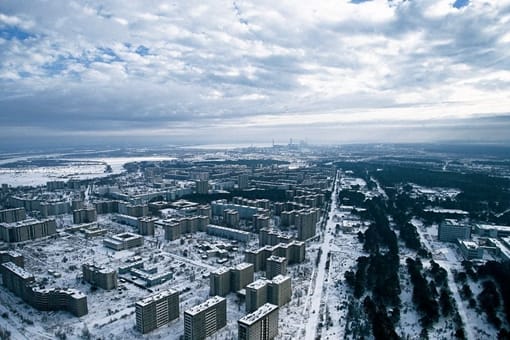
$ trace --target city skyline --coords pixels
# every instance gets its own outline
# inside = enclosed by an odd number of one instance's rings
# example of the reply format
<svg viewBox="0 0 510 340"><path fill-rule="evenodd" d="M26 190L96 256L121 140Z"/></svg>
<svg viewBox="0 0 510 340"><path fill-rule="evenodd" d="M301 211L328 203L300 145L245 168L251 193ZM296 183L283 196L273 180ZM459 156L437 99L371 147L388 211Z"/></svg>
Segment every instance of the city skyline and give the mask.
<svg viewBox="0 0 510 340"><path fill-rule="evenodd" d="M426 142L447 141L508 142L510 95L510 34L507 29L510 18L510 1L445 0L439 1L352 1L288 2L250 1L218 2L213 5L192 1L167 3L134 1L126 2L72 1L4 1L0 5L0 123L4 128L0 142L2 150L15 146L37 147L65 145L250 143L307 139L313 143Z"/></svg>

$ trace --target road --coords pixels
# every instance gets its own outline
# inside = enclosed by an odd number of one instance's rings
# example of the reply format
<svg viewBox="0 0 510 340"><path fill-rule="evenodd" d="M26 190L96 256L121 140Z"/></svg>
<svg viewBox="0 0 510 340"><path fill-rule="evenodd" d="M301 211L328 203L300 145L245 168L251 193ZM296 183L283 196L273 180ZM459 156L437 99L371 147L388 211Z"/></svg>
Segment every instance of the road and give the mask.
<svg viewBox="0 0 510 340"><path fill-rule="evenodd" d="M320 321L320 305L324 288L326 275L326 264L328 256L334 236L334 227L329 227L333 222L333 217L337 203L337 197L336 192L338 180L338 172L337 172L333 186L328 222L325 229L321 242L320 248L322 251L318 265L315 271L315 277L312 281L307 297L307 301L305 305L305 320L307 320L305 327L305 340L315 340L317 333L317 326Z"/></svg>

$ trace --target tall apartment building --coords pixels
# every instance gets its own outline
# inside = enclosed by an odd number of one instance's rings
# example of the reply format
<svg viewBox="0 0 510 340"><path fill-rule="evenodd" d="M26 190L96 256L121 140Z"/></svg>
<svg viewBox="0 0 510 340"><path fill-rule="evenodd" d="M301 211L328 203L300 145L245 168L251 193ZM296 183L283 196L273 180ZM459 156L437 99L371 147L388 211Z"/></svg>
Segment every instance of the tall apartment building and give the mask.
<svg viewBox="0 0 510 340"><path fill-rule="evenodd" d="M267 302L267 280L259 279L247 285L245 289L246 293L246 312L250 313L256 310Z"/></svg>
<svg viewBox="0 0 510 340"><path fill-rule="evenodd" d="M272 304L266 303L253 312L238 320L238 340L270 340L275 338L278 334L278 306Z"/></svg>
<svg viewBox="0 0 510 340"><path fill-rule="evenodd" d="M202 340L213 334L218 330L226 326L226 299L219 296L215 296L200 304L191 308L184 312L184 340Z"/></svg>
<svg viewBox="0 0 510 340"><path fill-rule="evenodd" d="M6 242L20 242L48 236L56 233L56 221L49 219L40 221L33 219L23 221L11 223L0 223L0 239Z"/></svg>
<svg viewBox="0 0 510 340"><path fill-rule="evenodd" d="M196 192L199 194L207 194L209 190L209 181L207 180L199 180L195 182L196 186Z"/></svg>
<svg viewBox="0 0 510 340"><path fill-rule="evenodd" d="M290 301L292 296L291 281L291 277L279 275L271 280L260 279L246 286L246 312L253 312L267 302L278 306L282 306Z"/></svg>
<svg viewBox="0 0 510 340"><path fill-rule="evenodd" d="M249 283L253 282L254 278L254 268L253 264L244 262L235 266L230 269L231 275L231 291L236 292L246 287Z"/></svg>
<svg viewBox="0 0 510 340"><path fill-rule="evenodd" d="M0 210L0 223L9 223L18 222L26 219L26 212L24 208L13 208L15 209L10 209Z"/></svg>
<svg viewBox="0 0 510 340"><path fill-rule="evenodd" d="M266 276L268 279L272 279L274 277L278 275L286 275L287 271L287 260L285 257L281 257L273 255L266 259Z"/></svg>
<svg viewBox="0 0 510 340"><path fill-rule="evenodd" d="M303 241L301 240L306 240L314 236L316 232L316 222L317 224L316 216L316 212L311 209L307 211L305 210L298 212L295 216L295 225L297 229L298 233L297 239Z"/></svg>
<svg viewBox="0 0 510 340"><path fill-rule="evenodd" d="M165 239L171 241L179 239L181 235L180 228L180 224L177 222L170 220L166 220L161 223L161 224L165 232Z"/></svg>
<svg viewBox="0 0 510 340"><path fill-rule="evenodd" d="M269 302L280 307L286 304L291 301L292 293L291 278L288 276L278 275L273 278L268 284L268 302Z"/></svg>
<svg viewBox="0 0 510 340"><path fill-rule="evenodd" d="M78 224L89 223L97 221L97 216L96 209L94 208L85 208L83 209L74 210L73 213L73 222L74 224Z"/></svg>
<svg viewBox="0 0 510 340"><path fill-rule="evenodd" d="M83 279L91 284L99 287L106 290L117 288L118 284L118 278L117 271L113 269L108 269L104 267L97 266L93 264L83 263L82 268Z"/></svg>
<svg viewBox="0 0 510 340"><path fill-rule="evenodd" d="M227 209L223 211L223 216L226 226L229 227L233 228L237 228L239 227L240 219L238 211L233 209Z"/></svg>
<svg viewBox="0 0 510 340"><path fill-rule="evenodd" d="M243 189L248 188L249 184L249 176L246 174L242 174L238 176L238 187L239 189Z"/></svg>
<svg viewBox="0 0 510 340"><path fill-rule="evenodd" d="M147 297L135 303L136 317L136 326L137 330L144 334L163 326L175 319L179 318L179 292L171 289Z"/></svg>
<svg viewBox="0 0 510 340"><path fill-rule="evenodd" d="M210 273L210 295L215 296L215 295L222 296L226 296L231 290L231 273L229 268L225 267L222 267Z"/></svg>
<svg viewBox="0 0 510 340"><path fill-rule="evenodd" d="M229 292L237 292L253 281L254 275L253 264L243 262L231 268L223 267L210 273L210 295L226 296Z"/></svg>
<svg viewBox="0 0 510 340"><path fill-rule="evenodd" d="M255 230L256 231L258 231L265 228L269 228L270 222L270 217L264 214L254 214L252 218L252 223Z"/></svg>
<svg viewBox="0 0 510 340"><path fill-rule="evenodd" d="M153 236L155 231L155 223L157 220L157 218L149 217L142 217L138 218L138 226L139 234L144 235L149 235Z"/></svg>

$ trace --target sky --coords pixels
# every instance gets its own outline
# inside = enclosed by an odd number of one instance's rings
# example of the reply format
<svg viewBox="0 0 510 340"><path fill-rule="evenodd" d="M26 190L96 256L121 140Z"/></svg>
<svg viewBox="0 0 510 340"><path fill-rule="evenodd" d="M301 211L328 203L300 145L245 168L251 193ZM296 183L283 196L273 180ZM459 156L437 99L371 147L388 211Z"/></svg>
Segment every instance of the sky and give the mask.
<svg viewBox="0 0 510 340"><path fill-rule="evenodd" d="M305 140L312 143L461 141L490 142L510 142L510 0L327 0L187 1L115 0L108 1L48 0L1 0L0 8L0 147L123 143L128 144L233 143Z"/></svg>

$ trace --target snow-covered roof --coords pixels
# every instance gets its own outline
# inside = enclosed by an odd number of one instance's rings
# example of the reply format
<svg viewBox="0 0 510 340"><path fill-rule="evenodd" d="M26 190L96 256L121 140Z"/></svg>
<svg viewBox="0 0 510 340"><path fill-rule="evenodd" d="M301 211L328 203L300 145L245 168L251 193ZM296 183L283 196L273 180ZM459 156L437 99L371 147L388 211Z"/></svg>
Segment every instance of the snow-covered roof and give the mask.
<svg viewBox="0 0 510 340"><path fill-rule="evenodd" d="M187 310L185 313L191 315L195 315L200 313L209 308L226 300L225 298L219 296L215 296L211 298L202 303Z"/></svg>
<svg viewBox="0 0 510 340"><path fill-rule="evenodd" d="M268 303L266 303L252 313L248 314L239 320L238 322L246 325L249 326L253 324L262 318L274 311L278 309L278 306Z"/></svg>

